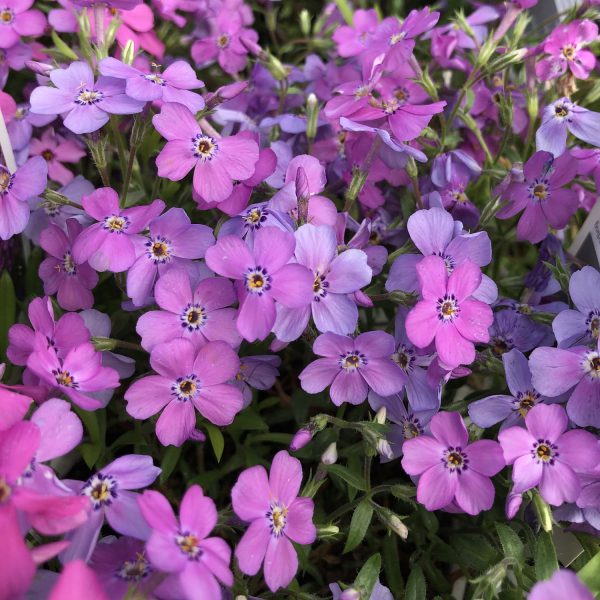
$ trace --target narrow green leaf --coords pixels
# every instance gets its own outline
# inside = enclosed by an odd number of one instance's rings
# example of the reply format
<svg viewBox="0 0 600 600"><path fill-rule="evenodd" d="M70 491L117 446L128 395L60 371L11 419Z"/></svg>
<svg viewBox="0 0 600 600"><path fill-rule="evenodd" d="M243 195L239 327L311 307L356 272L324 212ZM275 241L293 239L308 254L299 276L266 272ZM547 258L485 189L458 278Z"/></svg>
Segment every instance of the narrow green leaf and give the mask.
<svg viewBox="0 0 600 600"><path fill-rule="evenodd" d="M600 592L600 552L599 552L581 568L578 573L579 578L589 587L591 591L597 594Z"/></svg>
<svg viewBox="0 0 600 600"><path fill-rule="evenodd" d="M14 286L11 277L7 271L3 271L0 277L0 362L4 362L6 355L6 350L8 346L8 329L15 323L16 315L16 298Z"/></svg>
<svg viewBox="0 0 600 600"><path fill-rule="evenodd" d="M524 558L524 545L516 532L510 527L504 524L496 524L496 528L500 542L503 550L504 556L516 559L518 561L522 561Z"/></svg>
<svg viewBox="0 0 600 600"><path fill-rule="evenodd" d="M182 449L181 447L172 446L168 446L163 455L161 462L161 467L160 482L162 483L166 482L174 470L181 455Z"/></svg>
<svg viewBox="0 0 600 600"><path fill-rule="evenodd" d="M367 491L367 486L363 478L357 475L342 465L335 464L327 466L327 470L335 475L344 481L354 489L362 491Z"/></svg>
<svg viewBox="0 0 600 600"><path fill-rule="evenodd" d="M398 549L398 538L394 535L385 535L382 540L383 563L386 579L386 584L392 592L394 598L403 598L404 584L402 573L398 567L400 560Z"/></svg>
<svg viewBox="0 0 600 600"><path fill-rule="evenodd" d="M213 425L206 422L205 427L215 455L217 462L220 462L223 452L225 443L223 435L220 429Z"/></svg>
<svg viewBox="0 0 600 600"><path fill-rule="evenodd" d="M535 550L535 570L538 580L544 580L550 578L553 573L559 568L556 553L551 535L549 532L541 532L537 539Z"/></svg>
<svg viewBox="0 0 600 600"><path fill-rule="evenodd" d="M88 468L92 469L97 462L100 457L102 446L98 443L86 443L81 444L79 448L81 454Z"/></svg>
<svg viewBox="0 0 600 600"><path fill-rule="evenodd" d="M56 31L52 30L51 35L54 44L56 48L60 53L66 57L76 61L80 59L75 52L57 35Z"/></svg>
<svg viewBox="0 0 600 600"><path fill-rule="evenodd" d="M335 0L335 3L339 10L342 16L348 25L352 26L353 22L353 17L354 17L352 9L346 0Z"/></svg>
<svg viewBox="0 0 600 600"><path fill-rule="evenodd" d="M361 597L370 598L374 587L378 580L382 562L380 554L375 554L367 560L361 569L354 583L354 587L361 591Z"/></svg>
<svg viewBox="0 0 600 600"><path fill-rule="evenodd" d="M353 514L351 521L347 538L343 553L349 552L356 548L361 543L365 536L373 515L373 508L369 500L366 499L359 503Z"/></svg>
<svg viewBox="0 0 600 600"><path fill-rule="evenodd" d="M426 581L422 570L419 565L414 565L407 580L404 600L426 600Z"/></svg>

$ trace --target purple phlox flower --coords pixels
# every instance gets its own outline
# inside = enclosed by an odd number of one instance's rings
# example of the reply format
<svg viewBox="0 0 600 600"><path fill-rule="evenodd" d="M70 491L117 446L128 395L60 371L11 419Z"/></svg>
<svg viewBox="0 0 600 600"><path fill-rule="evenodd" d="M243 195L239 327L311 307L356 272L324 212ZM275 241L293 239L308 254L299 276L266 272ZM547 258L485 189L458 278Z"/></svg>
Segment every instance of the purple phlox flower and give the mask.
<svg viewBox="0 0 600 600"><path fill-rule="evenodd" d="M58 225L51 224L40 234L40 246L50 255L40 264L39 275L44 283L44 293L48 295L57 294L57 300L59 305L66 310L90 309L93 305L94 299L91 291L98 282L98 274L85 262L77 264L72 254L72 244L84 227L75 219L68 219L66 223L67 234Z"/></svg>
<svg viewBox="0 0 600 600"><path fill-rule="evenodd" d="M0 89L4 88L6 84L10 70L22 70L25 66L25 62L31 59L32 55L32 48L27 44L19 41L7 48L0 48Z"/></svg>
<svg viewBox="0 0 600 600"><path fill-rule="evenodd" d="M406 322L406 330L409 338L418 348L426 348L434 341L440 359L447 367L452 368L472 363L475 358L474 343L487 343L489 339L489 327L493 321L493 313L488 304L474 298L473 294L481 284L481 273L479 267L469 259L464 260L448 277L447 269L444 261L440 256L427 256L416 266L421 285L422 298L409 313Z"/></svg>
<svg viewBox="0 0 600 600"><path fill-rule="evenodd" d="M138 494L132 491L147 487L153 483L162 470L153 465L152 456L131 454L118 458L104 467L85 482L72 480L62 480L74 493L84 497L90 502L90 516L85 523L67 536L71 544L61 555L61 562L66 563L76 559L89 560L96 545L105 518L113 529L122 534L145 540L150 536L150 530L138 506Z"/></svg>
<svg viewBox="0 0 600 600"><path fill-rule="evenodd" d="M188 338L198 349L210 341L224 340L233 347L238 347L242 339L236 328L237 311L230 306L238 300L233 285L229 280L219 277L208 277L194 284L190 279L190 274L184 269L174 268L161 277L155 286L155 300L161 310L145 312L138 320L136 330L142 339L142 346L149 352L158 344L178 338Z"/></svg>
<svg viewBox="0 0 600 600"><path fill-rule="evenodd" d="M530 366L533 384L538 391L546 396L555 397L565 393L572 389L567 405L567 411L570 419L577 425L581 427L591 426L600 428L600 350L582 346L576 346L566 349L545 347L537 348L533 351L530 357Z"/></svg>
<svg viewBox="0 0 600 600"><path fill-rule="evenodd" d="M425 257L433 255L443 259L449 274L466 261L469 260L479 267L489 264L492 258L491 243L487 232L465 233L460 222L455 222L450 214L439 206L415 212L408 219L407 228L412 240L417 248ZM388 291L400 290L406 292L418 292L420 288L417 272L417 266L424 258L419 254L402 254L393 263L385 286ZM489 304L497 299L497 286L487 275L482 275L482 283L472 296Z"/></svg>
<svg viewBox="0 0 600 600"><path fill-rule="evenodd" d="M55 224L66 231L66 221L72 217L85 226L93 222L92 218L87 215L81 205L82 198L93 193L95 188L92 183L79 174L74 179L65 186L59 188L58 192L65 196L74 204L81 206L81 208L75 206L52 203L39 197L33 198L29 202L31 213L30 218L24 233L31 240L38 245L41 232L51 224Z"/></svg>
<svg viewBox="0 0 600 600"><path fill-rule="evenodd" d="M442 509L454 502L459 509L471 515L475 515L492 507L495 490L490 478L498 473L505 465L500 444L491 440L479 440L469 445L469 435L460 414L455 412L440 412L434 416L429 424L431 435L421 435L405 441L403 446L404 454L401 465L410 476L420 476L417 487L417 501L430 511Z"/></svg>
<svg viewBox="0 0 600 600"><path fill-rule="evenodd" d="M539 324L527 317L518 313L514 310L501 310L494 313L494 321L490 328L490 338L489 345L491 350L497 357L501 357L505 353L515 348L523 352L527 352L540 345L543 345L545 339L548 338L548 331L547 327L538 327Z"/></svg>
<svg viewBox="0 0 600 600"><path fill-rule="evenodd" d="M51 129L46 129L39 140L35 139L30 141L29 148L31 155L40 156L47 162L49 179L65 185L71 181L74 177L73 173L62 164L63 162L72 163L78 163L86 154L85 150L78 143L73 140L67 139L57 134Z"/></svg>
<svg viewBox="0 0 600 600"><path fill-rule="evenodd" d="M209 247L214 244L214 237L210 227L200 224L192 224L186 212L180 208L172 208L160 216L156 217L149 222L149 235L143 238L139 237L134 238L137 258L128 270L127 279L127 292L135 306L143 305L151 296L155 281L171 268L178 266L189 260L202 258Z"/></svg>
<svg viewBox="0 0 600 600"><path fill-rule="evenodd" d="M539 247L538 259L534 267L525 278L524 283L526 287L532 289L535 295L539 295L542 297L551 296L561 291L561 287L559 283L553 275L551 269L544 263L549 263L556 265L558 260L563 264L567 263L566 255L563 249L562 242L557 236L549 233Z"/></svg>
<svg viewBox="0 0 600 600"><path fill-rule="evenodd" d="M141 0L103 0L101 4L105 4L109 7L121 10L132 10L143 1ZM82 7L90 7L97 3L97 0L70 0L72 4Z"/></svg>
<svg viewBox="0 0 600 600"><path fill-rule="evenodd" d="M388 253L386 248L379 244L380 241L378 233L371 219L363 219L360 224L353 219L348 213L340 213L337 218L336 229L339 249L347 248L362 250L367 256L367 264L371 267L373 276L378 275L383 269L387 261ZM345 243L345 237L346 227L354 233L349 241Z"/></svg>
<svg viewBox="0 0 600 600"><path fill-rule="evenodd" d="M513 183L505 190L503 197L509 203L496 214L499 219L510 218L524 210L517 226L517 237L535 243L542 241L547 234L548 225L558 229L564 228L579 206L577 192L562 188L576 176L576 161L568 152L556 158L549 152L538 151L526 162L523 169L524 181Z"/></svg>
<svg viewBox="0 0 600 600"><path fill-rule="evenodd" d="M459 173L453 173L446 186L438 190L439 198L441 202L441 207L448 211L454 219L461 222L468 228L475 228L479 222L480 212L476 205L471 201L466 192L466 188L470 182L469 178ZM437 196L434 191L427 200L430 207L436 207Z"/></svg>
<svg viewBox="0 0 600 600"><path fill-rule="evenodd" d="M231 550L224 540L218 537L207 537L217 524L218 514L213 500L204 495L202 488L195 484L186 491L181 503L178 520L166 498L158 492L148 490L138 499L142 513L152 530L152 534L146 545L146 552L152 566L173 576L177 581L182 593L181 597L190 600L197 598L221 598L221 590L219 582L226 586L233 585L233 575L229 567L231 556Z"/></svg>
<svg viewBox="0 0 600 600"><path fill-rule="evenodd" d="M204 87L204 83L197 79L195 71L184 61L175 61L162 73L157 67L151 73L147 73L113 58L104 58L100 63L99 70L102 75L119 79L124 79L126 83L125 92L129 97L139 101L152 101L175 102L184 106L194 114L204 108L204 100L202 96L189 90Z"/></svg>
<svg viewBox="0 0 600 600"><path fill-rule="evenodd" d="M311 314L319 332L331 332L344 335L354 332L358 321L358 308L350 295L369 284L373 273L367 263L367 255L359 249L348 249L338 255L336 233L332 226L304 224L296 232L295 257L298 263L308 268L314 276L312 303L299 308L289 308L279 305L273 330L279 340L288 342L297 339L307 327Z"/></svg>
<svg viewBox="0 0 600 600"><path fill-rule="evenodd" d="M339 65L334 61L329 61L324 63L320 56L316 54L310 54L305 58L303 73L307 84L304 91L306 95L313 93L320 100L326 102L332 97L333 89L342 82L347 81L356 77L356 68L351 64ZM319 115L318 120L318 127L329 123ZM306 118L303 118L306 126ZM305 126L302 131L306 130Z"/></svg>
<svg viewBox="0 0 600 600"><path fill-rule="evenodd" d="M193 185L195 192L208 202L220 202L231 196L234 188L234 181L242 181L252 176L259 157L259 149L255 140L239 135L217 138L203 132L192 114L185 106L175 103L168 103L162 106L161 112L153 117L153 123L158 132L166 139L167 143L157 158L158 175L176 181L183 179L194 168Z"/></svg>
<svg viewBox="0 0 600 600"><path fill-rule="evenodd" d="M299 264L287 264L293 256L296 244L295 238L292 234L273 227L263 227L256 232L252 252L245 242L234 236L220 237L215 246L208 249L206 253L206 264L216 273L237 281L237 289L240 305L237 325L239 333L248 341L259 339L265 339L273 327L276 317L276 302L289 308L300 308L309 304L313 298L312 288L314 280L310 270Z"/></svg>
<svg viewBox="0 0 600 600"><path fill-rule="evenodd" d="M230 424L242 407L243 401L241 391L236 387L227 383L239 373L240 362L236 352L225 342L219 341L209 342L197 351L189 339L180 338L154 347L150 357L150 363L157 375L147 376L133 383L125 393L128 414L138 419L146 419L163 410L156 424L156 434L163 445L182 445L194 429L196 422L195 408L211 423L221 426Z"/></svg>
<svg viewBox="0 0 600 600"><path fill-rule="evenodd" d="M600 331L600 293L598 292L600 284L600 273L592 267L586 266L571 276L569 283L569 293L576 310L568 309L558 313L552 324L553 329L559 348L567 348L571 346L595 343L598 339Z"/></svg>
<svg viewBox="0 0 600 600"><path fill-rule="evenodd" d="M87 214L94 218L97 222L82 231L73 244L73 256L78 263L88 262L97 271L103 271L120 272L129 269L136 259L135 243L133 237L147 227L149 221L160 214L165 206L162 200L154 200L151 204L124 209L120 208L118 194L111 188L99 188L90 195L83 198L83 206Z"/></svg>
<svg viewBox="0 0 600 600"><path fill-rule="evenodd" d="M595 436L584 430L567 430L569 420L563 407L559 405L537 404L525 417L525 427L513 427L501 431L498 436L507 464L512 466L513 493L521 493L537 486L543 499L550 504L557 506L565 502L574 502L580 494L581 486L577 473L589 471L598 465L600 458L600 447Z"/></svg>
<svg viewBox="0 0 600 600"><path fill-rule="evenodd" d="M233 382L242 391L244 400L244 408L250 405L252 398L252 389L267 390L273 387L276 379L279 375L279 367L281 364L281 359L275 355L258 355L254 356L240 357L240 369Z"/></svg>
<svg viewBox="0 0 600 600"><path fill-rule="evenodd" d="M88 64L81 62L73 62L65 69L55 69L50 72L50 79L55 87L41 86L34 89L30 98L32 113L51 115L68 114L64 119L64 126L78 134L95 132L108 122L110 114L132 114L141 112L144 106L144 102L132 99L125 94L125 82L114 78L101 76L94 83L94 75Z"/></svg>
<svg viewBox="0 0 600 600"><path fill-rule="evenodd" d="M28 411L33 399L25 395L12 390L0 383L0 431L5 431L17 423L23 420ZM0 379L2 376L6 365L3 362L0 366Z"/></svg>
<svg viewBox="0 0 600 600"><path fill-rule="evenodd" d="M132 589L142 592L144 587L152 577L154 571L145 553L144 544L141 540L129 537L116 538L110 536L100 540L91 557L90 563L107 594L111 598L122 598Z"/></svg>
<svg viewBox="0 0 600 600"><path fill-rule="evenodd" d="M270 176L274 172L276 164L276 154L269 148L264 148L259 150L259 159L255 166L253 175L247 179L239 181L234 181L232 194L226 199L221 202L208 202L201 198L193 189L192 196L199 208L204 210L213 208L217 208L226 214L233 217L241 213L248 205L253 190ZM255 136L250 132L240 132L239 136L255 140Z"/></svg>
<svg viewBox="0 0 600 600"><path fill-rule="evenodd" d="M39 10L31 8L35 0L4 0L2 7L0 9L0 48L8 49L21 41L21 36L39 36L43 33L46 26L46 19L43 13Z"/></svg>
<svg viewBox="0 0 600 600"><path fill-rule="evenodd" d="M370 331L353 338L332 333L325 333L318 336L313 345L313 353L322 357L311 363L300 373L301 388L312 394L318 393L330 386L330 397L334 404L340 406L344 401L353 404L361 404L366 398L370 388L382 397L390 396L402 390L407 376L391 357L395 351L394 337L382 331Z"/></svg>
<svg viewBox="0 0 600 600"><path fill-rule="evenodd" d="M483 428L488 428L502 421L501 430L511 426L523 424L523 420L531 409L539 403L558 401L543 396L533 387L527 358L519 350L515 348L502 355L506 377L507 385L511 395L493 395L471 403L468 405L469 416L476 425Z"/></svg>
<svg viewBox="0 0 600 600"><path fill-rule="evenodd" d="M567 24L561 24L547 37L543 46L544 52L550 56L538 62L535 69L537 76L543 81L554 79L562 75L568 70L578 79L587 79L595 66L596 62L594 54L584 48L598 38L598 26L592 21L586 19L573 21Z"/></svg>
<svg viewBox="0 0 600 600"><path fill-rule="evenodd" d="M388 588L377 581L374 586L370 596L369 596L368 600L393 600L393 596L391 592ZM337 583L331 583L329 588L333 596L333 600L357 600L359 596L351 596L344 595L352 588L348 588L343 592Z"/></svg>
<svg viewBox="0 0 600 600"><path fill-rule="evenodd" d="M196 0L153 0L153 6L160 16L160 17L173 22L179 28L183 28L186 23L186 18L178 14L177 11L193 13L198 10L198 6Z"/></svg>
<svg viewBox="0 0 600 600"><path fill-rule="evenodd" d="M84 597L90 600L110 600L94 572L83 560L75 560L65 565L60 575L57 579L50 592L47 596L48 600L69 600L74 597Z"/></svg>
<svg viewBox="0 0 600 600"><path fill-rule="evenodd" d="M594 596L591 592L581 581L574 572L566 569L559 569L546 581L541 581L535 584L527 597L528 600L562 600L566 598L573 600L593 600Z"/></svg>
<svg viewBox="0 0 600 600"><path fill-rule="evenodd" d="M311 498L298 496L302 480L302 468L299 460L290 456L287 451L280 451L274 456L269 475L263 466L258 465L245 470L240 475L231 493L233 510L240 519L250 524L236 548L235 553L241 572L251 576L256 575L264 560L264 578L269 589L274 592L290 583L298 570L297 554L291 541L304 545L313 543L316 538L316 529L313 523L314 502Z"/></svg>
<svg viewBox="0 0 600 600"><path fill-rule="evenodd" d="M570 152L573 157L577 159L577 172L579 175L590 176L593 178L597 189L600 189L600 149L596 148L589 149L587 148L573 148Z"/></svg>
<svg viewBox="0 0 600 600"><path fill-rule="evenodd" d="M27 147L32 136L33 127L42 127L52 122L56 117L52 115L38 115L31 113L29 104L18 104L14 117L7 126L11 143L16 151L20 151Z"/></svg>
<svg viewBox="0 0 600 600"><path fill-rule="evenodd" d="M558 507L554 508L552 512L556 522L562 521L571 523L571 530L597 535L600 530L600 510L590 507L580 508L574 503L565 503ZM586 476L579 474L582 485L582 489L585 489Z"/></svg>
<svg viewBox="0 0 600 600"><path fill-rule="evenodd" d="M292 215L294 219L298 221L298 206L303 203L307 205L305 218L314 225L326 225L335 226L337 215L337 209L335 205L329 198L319 195L324 190L326 183L325 169L317 159L308 155L298 155L291 160L286 169L284 185L270 200L269 207L278 212Z"/></svg>
<svg viewBox="0 0 600 600"><path fill-rule="evenodd" d="M359 9L354 12L352 26L343 25L337 28L333 34L333 39L336 43L339 56L346 58L360 55L364 50L368 48L372 36L376 30L379 22L377 12L373 9L366 10Z"/></svg>
<svg viewBox="0 0 600 600"><path fill-rule="evenodd" d="M34 352L28 357L27 366L40 380L42 384L47 385L58 393L66 394L73 403L86 410L95 410L103 406L102 402L90 394L90 392L99 392L116 388L120 385L117 371L109 367L103 367L101 361L101 354L96 351L91 343L84 343L70 349L64 358L60 359L54 346L48 346L45 338L37 334Z"/></svg>
<svg viewBox="0 0 600 600"><path fill-rule="evenodd" d="M203 65L216 59L221 68L228 74L233 75L244 69L247 62L248 48L256 45L258 41L258 35L256 31L245 27L240 14L230 12L224 5L212 23L212 36L195 41L191 49L191 55L196 64Z"/></svg>
<svg viewBox="0 0 600 600"><path fill-rule="evenodd" d="M576 501L576 505L580 508L585 509L590 507L597 510L600 509L600 472L597 466L591 473L585 473L580 475L581 491Z"/></svg>
<svg viewBox="0 0 600 600"><path fill-rule="evenodd" d="M544 108L541 125L536 133L536 143L538 151L547 151L558 157L566 151L567 131L575 137L594 146L600 146L600 113L587 110L565 97L556 101Z"/></svg>
<svg viewBox="0 0 600 600"><path fill-rule="evenodd" d="M6 240L23 231L27 224L30 213L28 201L42 193L46 187L48 170L45 160L40 157L33 157L13 173L0 163L0 240Z"/></svg>

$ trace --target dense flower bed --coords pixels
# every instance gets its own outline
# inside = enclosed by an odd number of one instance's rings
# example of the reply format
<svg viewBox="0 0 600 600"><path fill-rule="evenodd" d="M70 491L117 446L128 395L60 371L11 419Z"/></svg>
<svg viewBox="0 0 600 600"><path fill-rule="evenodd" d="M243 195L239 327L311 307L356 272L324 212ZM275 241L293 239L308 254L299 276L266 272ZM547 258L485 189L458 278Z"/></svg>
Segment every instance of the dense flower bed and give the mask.
<svg viewBox="0 0 600 600"><path fill-rule="evenodd" d="M595 55L600 47L598 1L590 0L562 12L541 12L536 0L424 6L337 0L334 4L231 0L0 0L0 370L0 600L39 599L218 600L252 598L363 600L487 599L589 600L600 594L600 249L596 203L600 182L600 81Z"/></svg>

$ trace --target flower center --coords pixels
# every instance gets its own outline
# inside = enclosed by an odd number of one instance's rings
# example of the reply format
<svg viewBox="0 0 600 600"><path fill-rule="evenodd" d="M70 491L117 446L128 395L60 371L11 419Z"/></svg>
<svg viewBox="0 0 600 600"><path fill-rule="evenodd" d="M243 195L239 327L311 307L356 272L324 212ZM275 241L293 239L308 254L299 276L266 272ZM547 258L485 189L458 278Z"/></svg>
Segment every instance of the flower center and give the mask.
<svg viewBox="0 0 600 600"><path fill-rule="evenodd" d="M158 236L150 239L145 245L148 251L146 251L148 259L152 260L156 264L169 262L171 259L171 254L170 241L162 237Z"/></svg>
<svg viewBox="0 0 600 600"><path fill-rule="evenodd" d="M409 413L406 417L402 422L402 427L403 435L405 440L410 439L417 437L423 433L423 428L420 423L419 419L413 415Z"/></svg>
<svg viewBox="0 0 600 600"><path fill-rule="evenodd" d="M54 156L54 154L51 150L47 149L41 153L41 155L46 161L50 161L53 160Z"/></svg>
<svg viewBox="0 0 600 600"><path fill-rule="evenodd" d="M527 414L537 403L540 397L540 393L532 389L525 392L518 392L514 403L516 411L517 409L524 419Z"/></svg>
<svg viewBox="0 0 600 600"><path fill-rule="evenodd" d="M192 140L192 150L195 157L205 161L211 160L214 156L218 149L218 145L213 137L202 134L197 134Z"/></svg>
<svg viewBox="0 0 600 600"><path fill-rule="evenodd" d="M149 563L146 559L143 553L137 555L135 560L128 560L124 561L119 569L117 569L116 575L123 580L136 583L146 578L152 571L152 569Z"/></svg>
<svg viewBox="0 0 600 600"><path fill-rule="evenodd" d="M3 8L0 12L0 22L5 25L8 25L12 23L14 19L14 13L11 9L7 8Z"/></svg>
<svg viewBox="0 0 600 600"><path fill-rule="evenodd" d="M500 356L507 352L514 347L514 343L512 339L507 339L501 336L499 336L492 339L492 351L496 356Z"/></svg>
<svg viewBox="0 0 600 600"><path fill-rule="evenodd" d="M188 304L183 312L180 316L181 325L190 332L195 331L201 328L205 325L207 318L205 309L201 306L197 304Z"/></svg>
<svg viewBox="0 0 600 600"><path fill-rule="evenodd" d="M0 195L5 195L12 186L14 177L6 168L0 165Z"/></svg>
<svg viewBox="0 0 600 600"><path fill-rule="evenodd" d="M268 210L261 208L252 208L242 217L245 227L254 230L258 230L266 220L268 214Z"/></svg>
<svg viewBox="0 0 600 600"><path fill-rule="evenodd" d="M217 37L216 43L218 48L223 49L227 48L229 46L230 42L230 37L227 33L223 33Z"/></svg>
<svg viewBox="0 0 600 600"><path fill-rule="evenodd" d="M330 283L325 280L325 275L317 273L315 274L315 278L313 284L314 301L318 302L327 295L327 289Z"/></svg>
<svg viewBox="0 0 600 600"><path fill-rule="evenodd" d="M569 110L567 106L563 104L559 104L555 106L555 114L557 117L564 118L568 116L569 114Z"/></svg>
<svg viewBox="0 0 600 600"><path fill-rule="evenodd" d="M586 320L586 324L590 333L594 339L598 339L600 332L600 311L594 308L589 314Z"/></svg>
<svg viewBox="0 0 600 600"><path fill-rule="evenodd" d="M403 40L405 36L405 32L398 32L400 33L393 34L389 39L389 45L392 46L396 45L398 43Z"/></svg>
<svg viewBox="0 0 600 600"><path fill-rule="evenodd" d="M75 103L84 106L93 105L98 103L103 99L104 95L101 91L94 89L83 88L77 95L75 99Z"/></svg>
<svg viewBox="0 0 600 600"><path fill-rule="evenodd" d="M468 467L469 460L467 455L463 452L461 447L449 447L444 451L442 460L444 467L448 469L452 472L455 472L459 474L465 471Z"/></svg>
<svg viewBox="0 0 600 600"><path fill-rule="evenodd" d="M271 534L276 538L280 536L285 528L287 519L288 507L275 503L271 505L270 510L266 513L266 517L270 520L270 524Z"/></svg>
<svg viewBox="0 0 600 600"><path fill-rule="evenodd" d="M409 97L409 93L407 89L400 87L402 88L397 88L394 93L394 97L400 102L405 104Z"/></svg>
<svg viewBox="0 0 600 600"><path fill-rule="evenodd" d="M534 201L542 201L548 198L550 194L548 185L548 181L545 179L536 179L529 187L530 199Z"/></svg>
<svg viewBox="0 0 600 600"><path fill-rule="evenodd" d="M562 53L565 58L569 61L573 61L575 57L576 53L576 49L573 45L569 44L562 48Z"/></svg>
<svg viewBox="0 0 600 600"><path fill-rule="evenodd" d="M65 387L75 388L76 389L78 385L69 371L56 369L52 371L52 372L55 377L57 385Z"/></svg>
<svg viewBox="0 0 600 600"><path fill-rule="evenodd" d="M458 204L463 204L468 202L468 198L464 191L465 190L455 190L451 192L452 199L453 198Z"/></svg>
<svg viewBox="0 0 600 600"><path fill-rule="evenodd" d="M122 234L128 228L129 224L129 220L126 216L112 215L104 219L103 228L107 230L111 233L115 233Z"/></svg>
<svg viewBox="0 0 600 600"><path fill-rule="evenodd" d="M360 85L354 92L354 96L357 100L358 99L369 96L371 92L370 91L367 85Z"/></svg>
<svg viewBox="0 0 600 600"><path fill-rule="evenodd" d="M357 351L353 351L348 353L341 355L339 362L340 367L345 370L349 372L353 372L367 364L367 360L365 355Z"/></svg>
<svg viewBox="0 0 600 600"><path fill-rule="evenodd" d="M414 351L402 345L397 348L397 351L391 356L392 360L402 368L405 372L409 372L413 370L412 364L415 359L414 355Z"/></svg>
<svg viewBox="0 0 600 600"><path fill-rule="evenodd" d="M593 379L600 379L600 354L596 351L591 351L586 354L583 363L583 367L586 373Z"/></svg>
<svg viewBox="0 0 600 600"><path fill-rule="evenodd" d="M187 376L178 378L172 385L171 388L172 395L177 399L181 401L186 401L194 398L198 392L199 384L197 377L193 373Z"/></svg>
<svg viewBox="0 0 600 600"><path fill-rule="evenodd" d="M556 446L547 440L539 439L534 444L531 453L534 460L538 463L554 465L554 459L559 456Z"/></svg>
<svg viewBox="0 0 600 600"><path fill-rule="evenodd" d="M81 494L89 497L95 511L104 506L110 506L117 497L117 482L113 476L98 473L88 480L82 490Z"/></svg>
<svg viewBox="0 0 600 600"><path fill-rule="evenodd" d="M245 279L246 288L249 292L261 295L263 292L268 291L271 287L271 278L268 274L266 269L259 266L249 269Z"/></svg>
<svg viewBox="0 0 600 600"><path fill-rule="evenodd" d="M202 551L199 546L199 539L195 534L185 531L186 532L181 532L174 538L182 553L186 555L188 559L198 561L202 554Z"/></svg>
<svg viewBox="0 0 600 600"><path fill-rule="evenodd" d="M160 75L156 73L151 73L153 74L146 74L141 76L145 79L145 80L157 85L163 86L167 85L165 81Z"/></svg>
<svg viewBox="0 0 600 600"><path fill-rule="evenodd" d="M63 257L62 267L66 274L71 275L76 275L77 268L71 253L70 251L66 251Z"/></svg>
<svg viewBox="0 0 600 600"><path fill-rule="evenodd" d="M515 306L515 311L519 314L525 315L529 315L533 312L531 306L525 303L516 303Z"/></svg>
<svg viewBox="0 0 600 600"><path fill-rule="evenodd" d="M12 491L10 487L4 478L0 477L0 504L6 502L11 495Z"/></svg>
<svg viewBox="0 0 600 600"><path fill-rule="evenodd" d="M443 297L438 299L437 303L438 319L444 322L452 322L460 313L460 308L456 297L452 294L447 294Z"/></svg>

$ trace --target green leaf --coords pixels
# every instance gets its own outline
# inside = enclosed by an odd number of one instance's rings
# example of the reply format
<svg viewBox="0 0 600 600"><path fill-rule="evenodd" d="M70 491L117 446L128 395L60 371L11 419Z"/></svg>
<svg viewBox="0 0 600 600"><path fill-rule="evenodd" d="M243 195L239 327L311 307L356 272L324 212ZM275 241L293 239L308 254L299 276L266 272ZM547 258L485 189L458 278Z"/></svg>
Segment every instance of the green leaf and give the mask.
<svg viewBox="0 0 600 600"><path fill-rule="evenodd" d="M205 427L209 437L217 462L220 462L223 452L225 443L223 435L220 429L213 425L206 422Z"/></svg>
<svg viewBox="0 0 600 600"><path fill-rule="evenodd" d="M414 565L412 568L406 584L406 588L404 600L426 600L426 581L422 570L419 565Z"/></svg>
<svg viewBox="0 0 600 600"><path fill-rule="evenodd" d="M101 452L102 448L100 444L96 443L86 443L81 444L79 448L81 454L88 468L92 469L100 457Z"/></svg>
<svg viewBox="0 0 600 600"><path fill-rule="evenodd" d="M354 14L353 16L353 11L350 6L346 0L335 0L335 3L341 14L344 19L348 25L352 26L353 22Z"/></svg>
<svg viewBox="0 0 600 600"><path fill-rule="evenodd" d="M174 470L181 455L182 449L181 447L173 446L171 445L166 448L161 461L161 467L160 482L162 483L166 482Z"/></svg>
<svg viewBox="0 0 600 600"><path fill-rule="evenodd" d="M383 566L386 577L386 584L392 592L394 598L402 598L404 590L404 583L401 570L398 567L400 560L398 549L398 538L394 535L387 535L382 538Z"/></svg>
<svg viewBox="0 0 600 600"><path fill-rule="evenodd" d="M589 587L591 591L596 594L600 592L600 552L599 552L579 570L578 575L585 585Z"/></svg>
<svg viewBox="0 0 600 600"><path fill-rule="evenodd" d="M380 554L375 554L367 560L361 569L354 583L354 587L361 591L361 597L370 598L374 587L378 580L381 567L381 558Z"/></svg>
<svg viewBox="0 0 600 600"><path fill-rule="evenodd" d="M523 561L524 557L524 545L516 532L510 527L504 524L496 524L496 528L501 545L503 550L504 556L516 559L518 561Z"/></svg>
<svg viewBox="0 0 600 600"><path fill-rule="evenodd" d="M56 48L62 55L76 61L80 59L75 52L57 35L56 31L52 30L51 37Z"/></svg>
<svg viewBox="0 0 600 600"><path fill-rule="evenodd" d="M0 363L6 356L6 350L8 346L8 329L15 323L16 317L16 297L13 283L8 271L3 271L0 277Z"/></svg>
<svg viewBox="0 0 600 600"><path fill-rule="evenodd" d="M346 553L353 550L361 543L365 536L373 515L373 508L369 500L366 499L359 503L353 514L351 521L347 538L343 553Z"/></svg>
<svg viewBox="0 0 600 600"><path fill-rule="evenodd" d="M541 532L537 539L535 550L535 572L538 580L544 580L550 578L553 573L559 568L556 553L551 535L549 532Z"/></svg>
<svg viewBox="0 0 600 600"><path fill-rule="evenodd" d="M342 465L333 464L327 466L327 471L335 475L344 481L354 489L362 491L367 491L367 486L363 478L357 475Z"/></svg>

